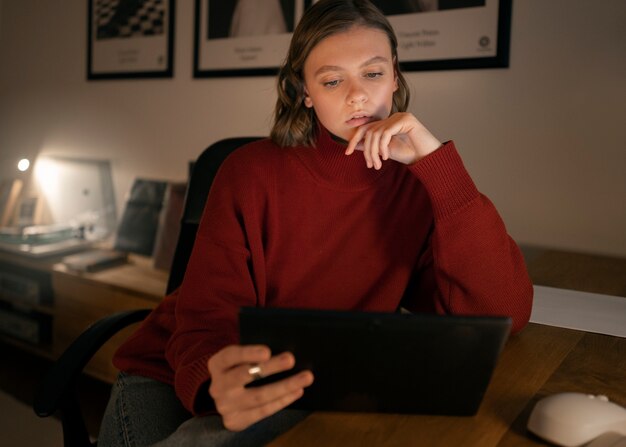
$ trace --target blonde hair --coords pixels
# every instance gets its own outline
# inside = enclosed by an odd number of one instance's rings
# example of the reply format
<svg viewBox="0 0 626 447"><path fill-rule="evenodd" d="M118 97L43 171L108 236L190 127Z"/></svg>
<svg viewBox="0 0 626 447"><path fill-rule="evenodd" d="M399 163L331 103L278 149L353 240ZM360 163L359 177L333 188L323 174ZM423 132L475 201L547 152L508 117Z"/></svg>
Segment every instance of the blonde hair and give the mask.
<svg viewBox="0 0 626 447"><path fill-rule="evenodd" d="M317 118L313 109L304 106L305 90L303 70L306 59L314 47L325 38L348 30L355 26L363 26L381 30L388 36L398 83L398 87L393 96L392 113L406 111L410 98L410 92L407 84L399 69L397 50L398 42L394 31L383 13L367 0L321 0L308 9L295 29L285 61L279 71L277 82L278 97L274 112L274 121L269 137L282 148L299 145L314 146L318 124Z"/></svg>

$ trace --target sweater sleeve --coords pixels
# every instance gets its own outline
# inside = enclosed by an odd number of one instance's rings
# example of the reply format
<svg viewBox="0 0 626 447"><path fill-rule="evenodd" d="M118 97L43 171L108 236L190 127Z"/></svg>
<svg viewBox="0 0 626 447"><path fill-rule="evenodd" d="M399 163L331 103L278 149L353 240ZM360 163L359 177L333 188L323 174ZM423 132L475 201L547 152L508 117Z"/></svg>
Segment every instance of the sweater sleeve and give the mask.
<svg viewBox="0 0 626 447"><path fill-rule="evenodd" d="M439 149L409 167L410 171L417 176L428 192L433 209L434 225L429 242L418 261L415 286L403 304L411 311L434 311L441 314L486 315L497 315L510 316L513 321L512 332L518 332L527 324L531 312L533 290L521 252L516 244L507 233L503 222L491 201L479 192L465 168L453 142L448 142ZM423 297L432 297L429 301Z"/></svg>
<svg viewBox="0 0 626 447"><path fill-rule="evenodd" d="M251 270L250 253L243 219L246 196L245 192L250 190L236 169L232 169L233 162L227 159L219 170L209 194L183 282L180 288L175 310L176 328L165 348L166 359L175 372L174 379L175 391L185 407L194 414L202 414L212 410L212 401L208 394L208 384L210 379L207 362L210 357L225 346L238 343L238 311L241 306L253 306L256 302L255 281Z"/></svg>

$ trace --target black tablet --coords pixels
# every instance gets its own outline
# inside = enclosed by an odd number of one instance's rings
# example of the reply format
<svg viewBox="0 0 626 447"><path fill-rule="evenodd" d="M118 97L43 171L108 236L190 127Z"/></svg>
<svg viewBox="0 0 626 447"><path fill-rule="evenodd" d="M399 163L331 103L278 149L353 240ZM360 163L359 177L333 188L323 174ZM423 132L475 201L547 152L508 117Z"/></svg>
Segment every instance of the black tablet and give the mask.
<svg viewBox="0 0 626 447"><path fill-rule="evenodd" d="M264 378L254 382L255 387L306 369L313 371L316 380L290 408L316 410L453 415L472 415L477 412L500 354L510 331L511 319L507 317L447 316L406 314L264 308L245 307L240 310L240 343L245 344L266 344L276 353L291 351L296 359L296 366L292 371Z"/></svg>

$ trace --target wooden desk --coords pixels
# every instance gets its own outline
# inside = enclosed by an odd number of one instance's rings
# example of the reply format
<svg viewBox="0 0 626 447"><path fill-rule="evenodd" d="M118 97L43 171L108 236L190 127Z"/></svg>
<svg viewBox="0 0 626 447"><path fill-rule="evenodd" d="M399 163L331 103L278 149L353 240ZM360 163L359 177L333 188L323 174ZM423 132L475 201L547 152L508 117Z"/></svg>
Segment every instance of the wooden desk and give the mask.
<svg viewBox="0 0 626 447"><path fill-rule="evenodd" d="M101 318L119 311L125 310L157 307L165 294L168 272L154 269L150 258L131 254L127 264L93 273L82 273L69 270L61 263L63 255L37 259L0 251L0 309L8 307L10 311L19 311L28 317L34 315L44 320L45 334L40 340L24 340L10 333L0 331L0 342L5 342L40 356L55 359L90 325ZM116 335L99 350L85 369L86 373L106 382L113 383L118 373L111 363L112 354L136 327L130 327ZM7 283L6 275L20 279L12 292L5 287ZM20 289L28 291L32 288L32 293L27 294Z"/></svg>
<svg viewBox="0 0 626 447"><path fill-rule="evenodd" d="M75 338L91 324L104 317L119 311L156 307L164 296L168 273L152 268L152 261L148 258L130 255L128 264L94 273L81 273L70 271L62 264L54 264L52 272L52 285L55 297L55 319L53 327L53 353L55 358L59 356ZM106 382L113 383L118 372L111 362L113 354L122 342L136 329L136 325L132 325L114 336L99 350L85 368L86 373Z"/></svg>
<svg viewBox="0 0 626 447"><path fill-rule="evenodd" d="M612 257L601 255L578 253L534 247L523 247L527 263L528 270L534 284L578 291L626 297L626 258Z"/></svg>
<svg viewBox="0 0 626 447"><path fill-rule="evenodd" d="M554 393L570 391L606 395L622 406L626 406L626 339L535 324L531 324L519 334L510 338L501 357L478 414L473 417L463 417L350 413L315 413L270 444L275 447L284 446L332 446L351 447L378 446L382 447L401 446L520 446L549 445L527 432L526 425L530 412L540 398Z"/></svg>

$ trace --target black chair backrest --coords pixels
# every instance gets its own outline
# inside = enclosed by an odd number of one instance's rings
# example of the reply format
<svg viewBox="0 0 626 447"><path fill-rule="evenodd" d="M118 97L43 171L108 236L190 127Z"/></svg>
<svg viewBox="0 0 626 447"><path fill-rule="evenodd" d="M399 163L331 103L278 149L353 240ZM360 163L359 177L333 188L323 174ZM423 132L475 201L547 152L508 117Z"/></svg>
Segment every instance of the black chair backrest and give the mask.
<svg viewBox="0 0 626 447"><path fill-rule="evenodd" d="M220 165L231 152L245 144L261 139L263 137L235 137L218 141L205 149L194 163L192 167L184 202L184 206L176 249L174 254L166 291L167 295L179 287L182 282L190 255L194 244L198 227L209 191Z"/></svg>

